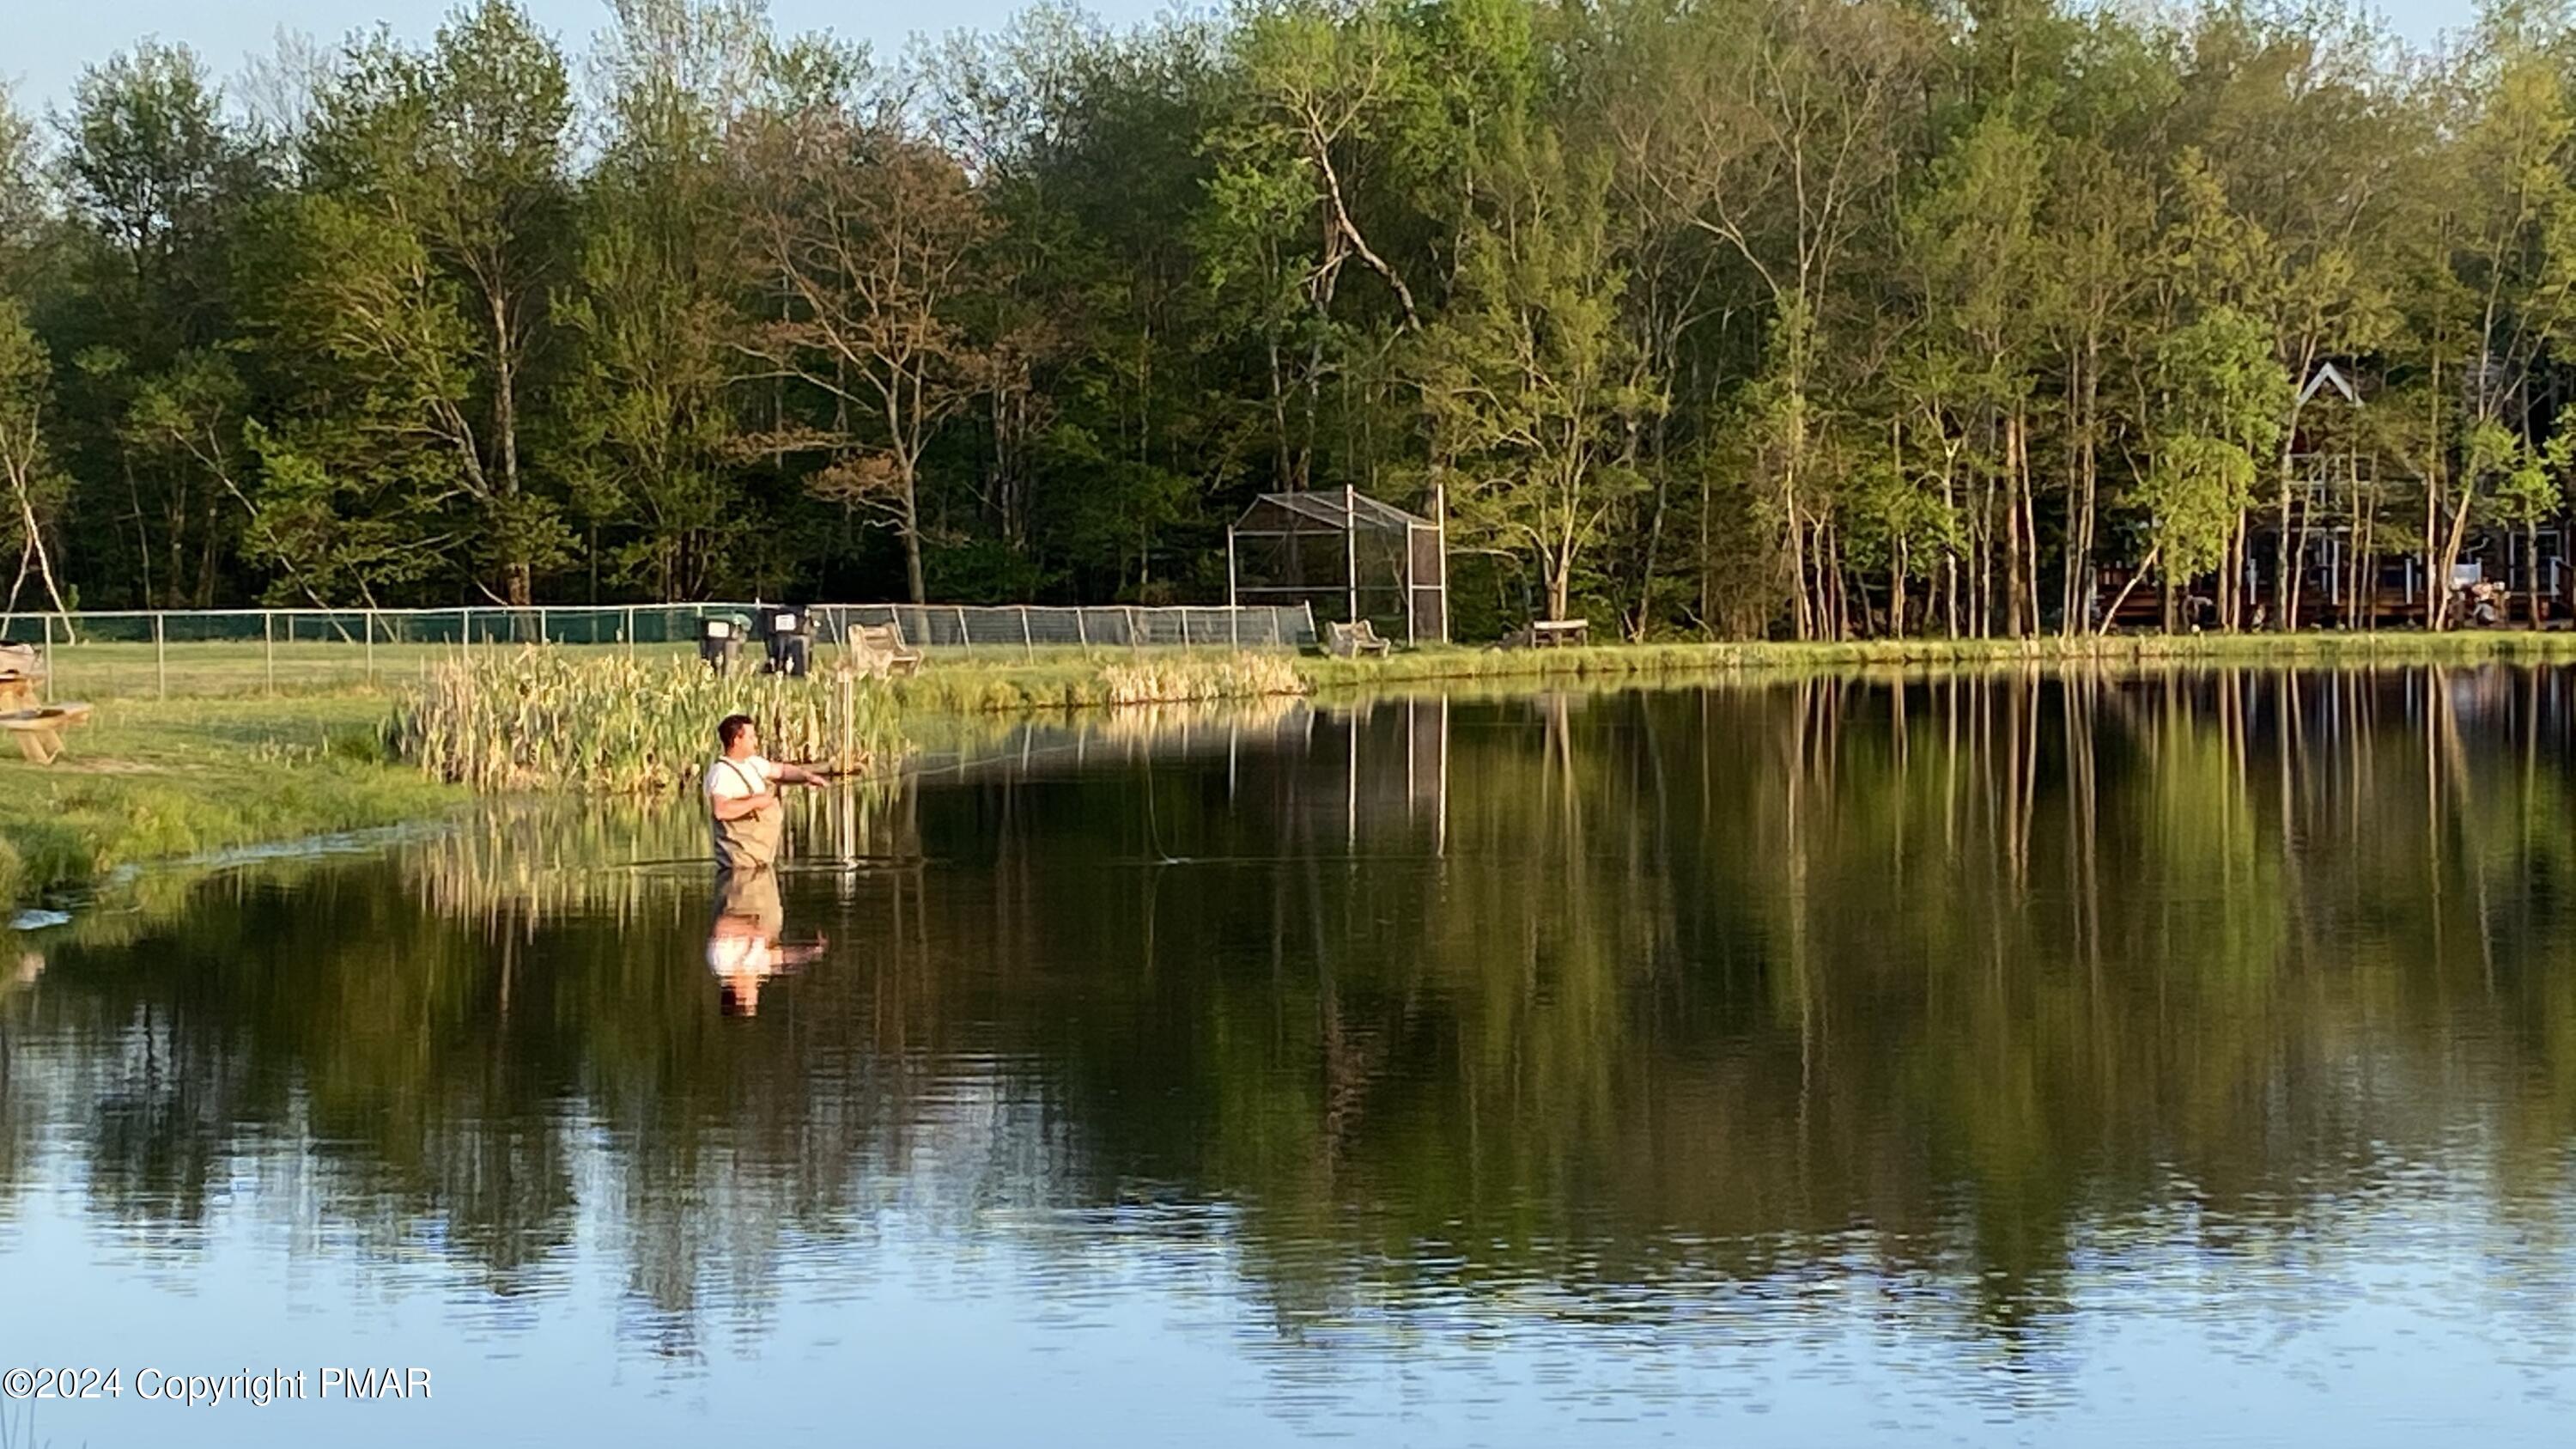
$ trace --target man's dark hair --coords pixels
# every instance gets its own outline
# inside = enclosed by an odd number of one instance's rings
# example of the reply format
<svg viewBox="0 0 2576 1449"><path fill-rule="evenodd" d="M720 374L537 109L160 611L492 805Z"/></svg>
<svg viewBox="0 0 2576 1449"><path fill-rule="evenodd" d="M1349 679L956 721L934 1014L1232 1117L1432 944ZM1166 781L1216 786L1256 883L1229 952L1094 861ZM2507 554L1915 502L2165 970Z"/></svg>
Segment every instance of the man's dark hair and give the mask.
<svg viewBox="0 0 2576 1449"><path fill-rule="evenodd" d="M721 748L729 749L743 730L752 726L753 722L748 715L734 714L726 717L719 722L716 730Z"/></svg>

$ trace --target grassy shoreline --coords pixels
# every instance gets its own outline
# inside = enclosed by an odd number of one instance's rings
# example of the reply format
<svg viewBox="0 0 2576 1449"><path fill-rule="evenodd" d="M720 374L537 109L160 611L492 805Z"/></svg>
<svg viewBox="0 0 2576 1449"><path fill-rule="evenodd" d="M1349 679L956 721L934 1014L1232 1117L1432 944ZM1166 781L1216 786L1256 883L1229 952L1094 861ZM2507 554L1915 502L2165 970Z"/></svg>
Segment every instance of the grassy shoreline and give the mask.
<svg viewBox="0 0 2576 1449"><path fill-rule="evenodd" d="M471 796L393 760L383 744L383 721L394 700L388 692L352 692L273 699L120 700L101 708L96 723L67 736L67 755L51 767L37 767L11 755L0 761L0 910L10 910L67 890L89 887L124 866L190 858L233 849L398 824L455 810Z"/></svg>
<svg viewBox="0 0 2576 1449"><path fill-rule="evenodd" d="M1517 650L1446 646L1409 650L1378 659L1296 658L1291 667L1300 692L1328 692L1404 684L1483 680L1543 685L1564 680L1616 681L1893 667L2044 668L2103 664L2129 666L2340 666L2486 662L2576 662L2576 632L2472 631L2448 633L2130 635L2066 639L1600 644L1577 648ZM893 682L891 697L902 712L994 713L1095 708L1138 702L1113 688L1114 653L1097 660L939 660L918 677ZM1228 690L1221 686L1189 698L1242 697L1276 688Z"/></svg>
<svg viewBox="0 0 2576 1449"><path fill-rule="evenodd" d="M474 796L471 787L432 780L417 759L396 756L389 724L426 673L370 687L357 683L261 698L245 688L227 696L158 700L101 693L98 723L73 735L67 759L47 769L0 757L0 909L91 884L125 866L402 823L453 811ZM1104 708L1156 699L1204 700L1478 681L1528 689L1772 673L1898 668L2334 666L2576 661L2576 632L2121 636L2086 639L1604 645L1558 650L1421 649L1374 660L1183 655L1176 651L937 659L920 676L887 685L881 698L890 721Z"/></svg>

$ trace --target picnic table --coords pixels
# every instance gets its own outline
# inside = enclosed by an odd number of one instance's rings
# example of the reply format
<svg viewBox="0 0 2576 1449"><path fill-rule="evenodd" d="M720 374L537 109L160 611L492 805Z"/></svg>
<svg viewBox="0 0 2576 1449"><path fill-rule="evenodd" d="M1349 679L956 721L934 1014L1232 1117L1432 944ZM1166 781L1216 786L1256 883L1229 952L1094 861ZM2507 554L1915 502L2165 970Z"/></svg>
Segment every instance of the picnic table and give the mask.
<svg viewBox="0 0 2576 1449"><path fill-rule="evenodd" d="M0 731L5 731L15 740L22 755L36 764L51 764L63 752L62 731L87 723L93 712L89 703L64 703L0 712Z"/></svg>
<svg viewBox="0 0 2576 1449"><path fill-rule="evenodd" d="M1536 648L1580 646L1588 643L1588 620L1578 618L1558 620L1534 620L1524 628L1513 633L1503 641L1506 648Z"/></svg>

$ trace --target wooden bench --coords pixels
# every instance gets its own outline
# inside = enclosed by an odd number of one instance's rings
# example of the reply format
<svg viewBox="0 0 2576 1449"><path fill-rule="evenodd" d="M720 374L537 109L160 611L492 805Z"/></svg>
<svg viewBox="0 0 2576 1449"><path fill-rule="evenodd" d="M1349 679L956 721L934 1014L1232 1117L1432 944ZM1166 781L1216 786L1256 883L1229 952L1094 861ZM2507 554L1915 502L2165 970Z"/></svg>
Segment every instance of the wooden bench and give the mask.
<svg viewBox="0 0 2576 1449"><path fill-rule="evenodd" d="M921 651L905 643L898 625L890 623L883 625L852 625L845 643L853 666L874 678L883 679L895 675L917 675L925 658Z"/></svg>
<svg viewBox="0 0 2576 1449"><path fill-rule="evenodd" d="M1530 626L1532 648L1581 646L1588 644L1588 620L1578 618L1559 620L1534 620Z"/></svg>
<svg viewBox="0 0 2576 1449"><path fill-rule="evenodd" d="M61 731L86 724L92 712L92 706L86 703L65 703L0 713L0 727L14 738L22 755L36 764L50 764L62 754Z"/></svg>
<svg viewBox="0 0 2576 1449"><path fill-rule="evenodd" d="M1352 623L1327 622L1327 651L1331 656L1353 658L1374 655L1385 656L1391 652L1391 644L1376 633L1370 620L1362 619Z"/></svg>

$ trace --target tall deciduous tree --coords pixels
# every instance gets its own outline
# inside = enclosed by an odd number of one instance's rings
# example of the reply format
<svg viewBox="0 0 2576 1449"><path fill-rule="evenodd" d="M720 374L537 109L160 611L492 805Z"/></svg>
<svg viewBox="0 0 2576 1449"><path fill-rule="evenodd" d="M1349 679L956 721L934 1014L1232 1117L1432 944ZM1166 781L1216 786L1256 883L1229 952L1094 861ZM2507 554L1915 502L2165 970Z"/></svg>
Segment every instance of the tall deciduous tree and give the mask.
<svg viewBox="0 0 2576 1449"><path fill-rule="evenodd" d="M68 493L66 478L54 468L46 434L50 396L50 359L14 301L0 297L0 486L6 487L5 517L0 517L0 543L14 553L12 580L3 609L14 610L31 580L43 590L43 597L58 613L68 606L47 537L59 525L59 512Z"/></svg>
<svg viewBox="0 0 2576 1449"><path fill-rule="evenodd" d="M756 204L751 220L764 286L779 314L751 329L745 346L765 374L807 388L822 404L814 420L783 427L756 442L771 449L819 454L825 461L807 486L826 501L874 513L894 526L902 544L908 597L924 601L922 467L940 425L976 395L981 357L959 314L964 301L985 285L992 217L955 159L907 129L894 105L871 115L851 101L798 106L764 121L750 151L745 183Z"/></svg>
<svg viewBox="0 0 2576 1449"><path fill-rule="evenodd" d="M1486 167L1461 236L1456 286L1448 311L1423 337L1419 379L1463 542L1520 556L1536 567L1551 618L1566 618L1578 573L1619 504L1642 485L1632 465L1636 426L1656 401L1634 364L1633 342L1617 323L1624 278L1609 246L1606 164L1566 156L1553 134L1506 138Z"/></svg>
<svg viewBox="0 0 2576 1449"><path fill-rule="evenodd" d="M741 0L620 0L597 67L606 90L604 145L581 197L578 251L556 309L571 355L562 386L556 461L593 533L587 546L593 596L601 584L638 586L661 598L694 598L738 577L728 570L728 547L751 523L727 472L739 426L729 399L737 305L748 269L740 192L726 153L728 131L755 101L772 48L764 15Z"/></svg>
<svg viewBox="0 0 2576 1449"><path fill-rule="evenodd" d="M324 283L374 295L375 312L333 327L328 309L311 319L329 328L327 348L369 366L369 393L396 392L409 424L435 437L453 458L455 485L473 506L467 538L492 595L514 605L530 601L536 574L563 564L572 544L555 501L531 487L524 468L522 391L548 336L550 289L564 280L568 245L571 90L564 60L554 44L507 0L483 0L442 27L428 52L410 52L382 35L354 46L321 96L302 160L317 204L307 216Z"/></svg>

